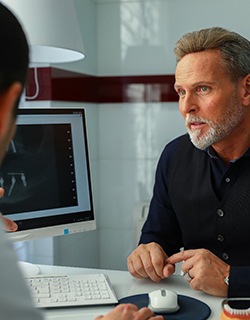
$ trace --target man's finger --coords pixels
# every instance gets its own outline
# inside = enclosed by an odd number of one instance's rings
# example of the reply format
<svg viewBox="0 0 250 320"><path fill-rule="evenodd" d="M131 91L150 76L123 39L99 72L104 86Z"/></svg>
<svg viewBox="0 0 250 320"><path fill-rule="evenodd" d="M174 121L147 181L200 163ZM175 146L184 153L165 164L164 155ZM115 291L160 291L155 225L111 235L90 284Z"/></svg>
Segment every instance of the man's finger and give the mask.
<svg viewBox="0 0 250 320"><path fill-rule="evenodd" d="M152 257L152 252L143 252L140 257L141 257L141 262L143 265L143 270L147 275L147 277L150 277L153 281L158 282L163 278L163 259L162 255L160 256L156 255L158 254L154 252Z"/></svg>
<svg viewBox="0 0 250 320"><path fill-rule="evenodd" d="M167 260L168 263L173 264L184 261L188 259L193 257L196 254L197 250L184 250L170 256Z"/></svg>
<svg viewBox="0 0 250 320"><path fill-rule="evenodd" d="M13 232L17 231L18 227L18 226L14 221L9 219L5 217L1 214L0 213L0 217L3 221L4 229L5 230L9 232Z"/></svg>
<svg viewBox="0 0 250 320"><path fill-rule="evenodd" d="M137 259L131 259L129 256L127 264L129 272L136 278L140 279L143 278L147 278L148 276L144 270L142 262L139 256L135 258Z"/></svg>
<svg viewBox="0 0 250 320"><path fill-rule="evenodd" d="M0 188L0 198L3 197L5 192L3 188L1 186Z"/></svg>
<svg viewBox="0 0 250 320"><path fill-rule="evenodd" d="M167 263L164 267L163 270L163 274L165 278L166 278L172 275L175 271L175 265Z"/></svg>

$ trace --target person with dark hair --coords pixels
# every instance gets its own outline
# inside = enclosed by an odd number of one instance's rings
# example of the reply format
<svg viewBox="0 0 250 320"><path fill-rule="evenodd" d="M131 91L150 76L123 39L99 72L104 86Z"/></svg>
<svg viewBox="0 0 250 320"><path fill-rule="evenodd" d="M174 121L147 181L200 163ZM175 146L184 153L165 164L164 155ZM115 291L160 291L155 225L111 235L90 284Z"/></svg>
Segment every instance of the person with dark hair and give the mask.
<svg viewBox="0 0 250 320"><path fill-rule="evenodd" d="M4 6L0 3L0 39L1 43L0 58L0 163L2 163L4 157L9 143L15 132L15 123L18 105L25 84L29 59L29 50L25 35L19 23L13 14ZM0 267L1 271L0 280L0 301L2 318L6 320L12 320L16 319L23 320L38 320L42 319L41 313L34 308L29 292L17 263L17 259L12 246L6 236L2 226L0 229ZM1 220L9 223L4 228L14 230L10 220L3 219ZM0 192L2 196L3 191L1 188Z"/></svg>
<svg viewBox="0 0 250 320"><path fill-rule="evenodd" d="M2 162L8 146L15 132L15 123L19 101L25 84L29 60L29 50L25 35L18 21L12 13L4 6L0 2L0 39L1 43L0 58L0 164ZM41 312L33 306L29 290L18 266L16 256L12 246L4 233L3 228L9 231L15 231L17 227L14 222L2 217L0 224L4 221L5 225L0 226L0 267L1 271L0 276L0 318L6 320L42 320L43 316ZM131 320L135 319L148 320L161 320L164 318L160 316L154 317L152 311L147 308L138 309L135 305L126 304L118 306L104 316L97 317L97 319L110 320ZM2 196L4 191L0 187L0 196Z"/></svg>
<svg viewBox="0 0 250 320"><path fill-rule="evenodd" d="M25 35L15 16L9 15L7 10L2 4L1 6L2 9L0 13L0 22L2 27L0 31L0 36L2 45L1 48L0 71L0 94L2 93L14 83L17 82L21 85L23 91L26 81L28 64L29 62L29 50ZM13 221L1 215L4 222L4 228L8 231L17 231L17 224ZM15 103L15 107L13 111L13 119L15 121L19 102L21 95L17 98ZM4 189L0 187L0 199L4 194ZM6 25L10 26L6 29ZM2 157L0 159L2 162Z"/></svg>
<svg viewBox="0 0 250 320"><path fill-rule="evenodd" d="M239 34L219 27L213 27L185 34L177 43L174 51L176 55L175 89L179 97L179 110L184 119L188 133L168 143L162 153L157 168L153 195L147 219L142 229L140 244L128 258L128 268L132 275L138 278L150 277L154 282L170 276L175 272L175 264L183 261L182 270L186 279L194 290L201 290L212 295L226 297L239 297L250 296L250 195L250 46L250 42Z"/></svg>

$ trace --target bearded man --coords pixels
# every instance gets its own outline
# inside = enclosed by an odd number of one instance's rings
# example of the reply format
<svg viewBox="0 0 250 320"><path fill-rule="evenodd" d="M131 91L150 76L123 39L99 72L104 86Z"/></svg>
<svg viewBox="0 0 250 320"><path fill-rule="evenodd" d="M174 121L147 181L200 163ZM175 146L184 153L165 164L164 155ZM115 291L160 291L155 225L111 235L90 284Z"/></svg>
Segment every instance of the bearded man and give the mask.
<svg viewBox="0 0 250 320"><path fill-rule="evenodd" d="M143 227L139 245L128 258L128 269L135 278L150 278L155 282L172 275L175 270L175 263L183 261L182 268L186 280L194 290L201 290L212 295L224 297L239 297L250 296L250 172L250 42L239 34L217 27L186 33L176 44L175 51L177 62L175 76L175 89L179 97L179 110L184 119L188 133L167 144L161 155L157 168L153 196L150 204L149 215Z"/></svg>

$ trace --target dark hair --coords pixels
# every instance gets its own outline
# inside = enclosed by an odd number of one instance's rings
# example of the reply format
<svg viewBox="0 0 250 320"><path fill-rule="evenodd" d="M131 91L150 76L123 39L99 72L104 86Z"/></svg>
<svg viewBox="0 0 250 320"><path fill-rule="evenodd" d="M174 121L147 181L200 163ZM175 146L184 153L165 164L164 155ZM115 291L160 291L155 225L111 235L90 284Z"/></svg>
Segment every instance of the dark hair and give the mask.
<svg viewBox="0 0 250 320"><path fill-rule="evenodd" d="M0 40L1 44L0 57L0 93L4 92L10 86L16 81L21 83L24 88L25 85L29 61L29 49L25 34L21 26L16 17L12 14L10 10L0 3Z"/></svg>
<svg viewBox="0 0 250 320"><path fill-rule="evenodd" d="M205 29L184 34L176 43L174 51L176 55L177 64L186 54L192 53L215 49L220 50L221 55L222 59L222 63L226 71L230 74L232 81L236 81L250 73L250 42L245 38L239 34L219 27L214 27Z"/></svg>

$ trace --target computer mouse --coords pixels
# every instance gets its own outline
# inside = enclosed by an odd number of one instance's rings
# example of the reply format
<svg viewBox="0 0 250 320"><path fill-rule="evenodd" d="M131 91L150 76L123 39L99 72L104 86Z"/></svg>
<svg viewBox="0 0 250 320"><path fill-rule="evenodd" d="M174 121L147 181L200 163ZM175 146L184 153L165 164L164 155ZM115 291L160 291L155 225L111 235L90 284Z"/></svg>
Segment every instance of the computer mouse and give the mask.
<svg viewBox="0 0 250 320"><path fill-rule="evenodd" d="M179 310L178 297L177 293L173 291L165 289L160 289L151 292L148 294L149 298L149 304L148 306L153 312L158 313L173 313Z"/></svg>

